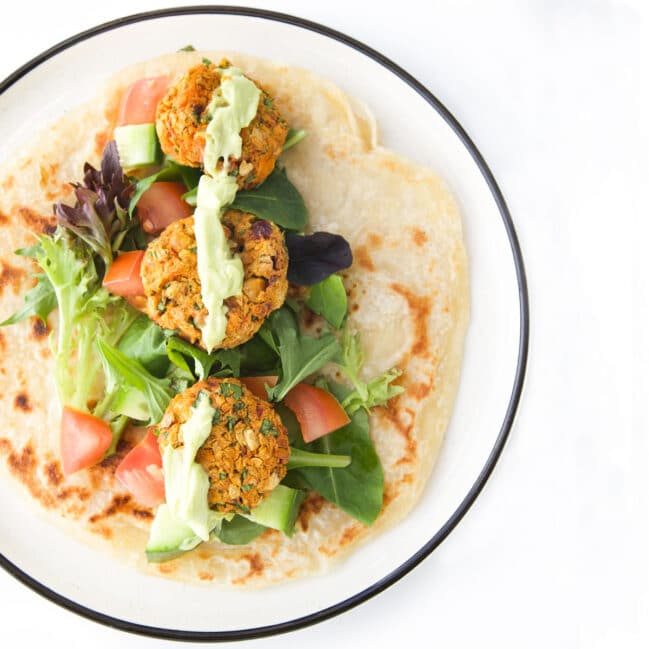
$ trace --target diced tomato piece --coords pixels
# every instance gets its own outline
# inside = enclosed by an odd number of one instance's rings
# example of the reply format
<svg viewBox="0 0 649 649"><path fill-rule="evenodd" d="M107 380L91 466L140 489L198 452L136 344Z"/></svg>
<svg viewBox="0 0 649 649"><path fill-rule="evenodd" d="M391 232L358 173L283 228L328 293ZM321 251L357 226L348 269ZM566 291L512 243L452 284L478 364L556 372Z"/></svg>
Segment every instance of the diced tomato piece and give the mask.
<svg viewBox="0 0 649 649"><path fill-rule="evenodd" d="M300 383L290 390L284 399L285 405L294 412L300 424L304 441L308 443L340 428L348 424L350 420L347 414L335 397L325 390L304 383Z"/></svg>
<svg viewBox="0 0 649 649"><path fill-rule="evenodd" d="M157 105L165 94L169 85L169 79L166 75L161 77L144 78L137 81L127 89L122 99L117 126L155 123Z"/></svg>
<svg viewBox="0 0 649 649"><path fill-rule="evenodd" d="M107 422L88 413L79 411L64 405L62 415L61 426L60 447L64 474L68 475L93 465L102 460L112 441L112 432Z"/></svg>
<svg viewBox="0 0 649 649"><path fill-rule="evenodd" d="M123 459L116 470L115 476L128 491L143 505L153 507L165 502L165 495L164 480L162 470L162 461L157 438L150 429L139 444L134 447Z"/></svg>
<svg viewBox="0 0 649 649"><path fill-rule="evenodd" d="M103 285L107 290L115 295L124 297L128 297L144 295L144 289L140 273L140 269L144 255L144 251L137 251L124 252L115 258L104 278Z"/></svg>
<svg viewBox="0 0 649 649"><path fill-rule="evenodd" d="M254 395L264 400L268 400L268 396L264 385L268 385L273 388L278 382L278 376L255 376L253 377L242 377L240 380Z"/></svg>
<svg viewBox="0 0 649 649"><path fill-rule="evenodd" d="M153 183L149 189L144 192L137 203L137 214L143 230L147 233L159 233L172 223L191 215L194 208L181 198L188 191L183 183L162 181Z"/></svg>

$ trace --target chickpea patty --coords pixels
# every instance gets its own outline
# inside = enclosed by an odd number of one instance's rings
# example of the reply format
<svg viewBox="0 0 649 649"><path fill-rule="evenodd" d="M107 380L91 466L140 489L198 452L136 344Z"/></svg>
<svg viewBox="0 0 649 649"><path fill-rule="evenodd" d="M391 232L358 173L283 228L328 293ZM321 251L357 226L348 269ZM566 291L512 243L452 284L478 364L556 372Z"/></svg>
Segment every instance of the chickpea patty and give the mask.
<svg viewBox="0 0 649 649"><path fill-rule="evenodd" d="M283 234L275 224L236 210L227 210L222 217L222 224L232 252L239 254L244 268L243 293L224 300L228 309L227 316L226 337L216 348L233 348L249 340L259 329L268 315L284 303L288 287L287 279L288 257ZM179 331L179 335L192 343L205 347L199 327L205 322L207 311L202 301L200 280L198 276L194 218L190 217L171 223L157 239L149 243L140 269L146 298L146 314L163 328Z"/></svg>
<svg viewBox="0 0 649 649"><path fill-rule="evenodd" d="M191 417L191 408L202 391L207 391L212 405L216 410L210 435L198 451L195 459L207 470L210 481L208 496L209 504L212 509L225 513L249 512L284 478L290 452L287 432L279 416L269 403L256 397L239 380L210 378L197 383L172 399L159 426L159 443L162 453L169 443L174 448L182 447L183 441L180 427Z"/></svg>
<svg viewBox="0 0 649 649"><path fill-rule="evenodd" d="M156 116L156 127L162 150L182 165L202 167L205 144L205 130L210 118L207 109L214 91L221 85L221 74L225 73L230 65L225 59L217 66L207 61L190 69L172 85L158 105ZM261 91L257 113L249 125L241 130L242 154L238 160L231 160L231 168L236 169L238 186L242 189L250 189L262 183L273 169L277 158L280 154L288 132L288 125L281 116L267 92L251 79Z"/></svg>

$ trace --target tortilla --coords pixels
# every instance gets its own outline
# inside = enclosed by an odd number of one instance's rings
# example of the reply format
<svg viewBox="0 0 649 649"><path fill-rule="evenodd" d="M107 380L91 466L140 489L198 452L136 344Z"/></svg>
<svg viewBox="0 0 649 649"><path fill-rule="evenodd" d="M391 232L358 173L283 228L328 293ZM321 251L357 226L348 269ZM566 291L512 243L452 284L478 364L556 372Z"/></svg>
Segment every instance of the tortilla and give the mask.
<svg viewBox="0 0 649 649"><path fill-rule="evenodd" d="M307 71L237 54L210 52L182 52L140 63L118 73L95 100L68 113L0 169L0 321L22 306L23 295L34 283L30 261L13 255L13 251L34 241L33 233L53 231L52 203L72 196L67 181L81 179L85 160L97 166L105 145L111 138L123 89L138 78L163 74L177 75L206 56L214 61L226 56L269 91L291 126L308 130L308 138L281 156L290 178L303 195L310 213L310 229L340 233L351 243L355 263L343 276L350 298L350 325L360 332L366 356L365 379L398 365L405 392L384 408L373 409L370 431L385 472L384 508L377 522L368 529L316 494L306 498L292 539L270 529L247 546L229 546L213 541L169 563L147 565L144 550L153 511L138 504L114 479L115 468L143 431L128 430L115 456L92 468L64 478L58 456L59 408L53 376L46 369L51 357L48 336L55 319L46 327L36 317L0 331L0 407L4 424L0 432L0 482L20 482L23 492L65 529L152 574L222 586L257 587L321 572L361 543L404 517L417 501L434 465L452 410L459 378L464 337L468 318L468 276L461 221L455 201L439 176L381 147L376 125L370 113L328 82Z"/></svg>

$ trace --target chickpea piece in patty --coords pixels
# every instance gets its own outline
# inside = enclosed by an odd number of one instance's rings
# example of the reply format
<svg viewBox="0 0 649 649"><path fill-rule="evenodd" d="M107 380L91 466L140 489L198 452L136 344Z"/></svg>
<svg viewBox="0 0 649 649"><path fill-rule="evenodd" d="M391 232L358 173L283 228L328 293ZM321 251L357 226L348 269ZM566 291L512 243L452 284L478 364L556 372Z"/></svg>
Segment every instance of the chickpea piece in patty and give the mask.
<svg viewBox="0 0 649 649"><path fill-rule="evenodd" d="M222 217L222 224L232 251L240 256L244 270L243 293L226 299L227 314L226 337L216 348L233 348L249 340L259 329L268 315L284 303L288 287L287 275L288 257L283 234L276 225L236 210L227 210ZM145 253L141 268L141 275L146 298L146 312L152 320L164 328L178 331L179 335L192 343L204 347L200 328L207 316L207 310L203 304L197 266L196 244L193 216L171 223L157 239L150 243Z"/></svg>
<svg viewBox="0 0 649 649"><path fill-rule="evenodd" d="M197 453L196 460L207 472L210 482L208 500L211 508L222 513L247 513L275 488L284 477L290 452L287 431L271 404L255 396L238 380L210 378L197 383L172 399L160 423L158 440L162 453L169 444L176 449L183 445L181 426L191 417L191 409L202 390L208 393L212 407L216 410L213 420L211 433Z"/></svg>
<svg viewBox="0 0 649 649"><path fill-rule="evenodd" d="M205 146L205 130L210 119L207 109L214 92L221 85L221 75L228 72L229 62L223 61L217 66L207 61L191 68L172 85L158 105L156 116L156 128L162 149L168 155L181 164L196 167L202 166ZM249 125L241 130L242 154L238 160L230 161L237 174L237 183L240 189L251 189L262 183L273 170L276 159L280 154L288 132L288 127L268 93L252 80L261 90L257 113Z"/></svg>

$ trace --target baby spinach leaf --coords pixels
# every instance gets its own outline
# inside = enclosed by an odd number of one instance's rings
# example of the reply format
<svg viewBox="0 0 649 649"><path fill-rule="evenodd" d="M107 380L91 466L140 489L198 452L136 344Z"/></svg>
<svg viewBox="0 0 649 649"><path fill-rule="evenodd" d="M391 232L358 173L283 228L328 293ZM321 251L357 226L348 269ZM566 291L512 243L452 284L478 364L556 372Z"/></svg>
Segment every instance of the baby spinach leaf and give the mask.
<svg viewBox="0 0 649 649"><path fill-rule="evenodd" d="M169 367L169 358L167 354L167 341L173 332L161 328L145 315L140 314L122 338L117 346L118 350L131 359L139 362L152 374L159 378L165 375Z"/></svg>
<svg viewBox="0 0 649 649"><path fill-rule="evenodd" d="M323 316L333 327L340 329L347 313L347 296L341 276L334 274L312 287L308 298L306 304L311 310L318 314Z"/></svg>
<svg viewBox="0 0 649 649"><path fill-rule="evenodd" d="M25 294L23 306L11 316L0 323L0 327L14 324L23 320L31 316L37 316L45 323L49 315L57 306L57 300L55 291L48 277L44 273L36 274L37 284L32 289Z"/></svg>
<svg viewBox="0 0 649 649"><path fill-rule="evenodd" d="M331 333L327 333L318 338L304 335L300 332L294 315L290 309L282 308L272 313L269 319L271 330L279 352L281 364L280 379L275 387L267 388L269 399L275 401L280 401L285 397L289 390L302 380L320 369L340 352L339 342Z"/></svg>
<svg viewBox="0 0 649 649"><path fill-rule="evenodd" d="M376 519L381 511L383 499L384 476L381 464L369 434L369 420L366 411L358 409L351 417L351 422L346 426L306 445L301 439L292 441L295 447L314 452L351 456L351 463L345 468L302 467L291 471L289 484L308 488L318 493L365 525L370 526ZM328 386L336 398L343 401L349 389L331 382Z"/></svg>
<svg viewBox="0 0 649 649"><path fill-rule="evenodd" d="M210 354L182 339L174 336L167 340L167 353L170 361L183 370L191 373L201 381L211 374L218 376L238 376L240 372L240 353L236 350L220 350ZM193 369L188 362L187 358L193 360Z"/></svg>
<svg viewBox="0 0 649 649"><path fill-rule="evenodd" d="M253 214L258 217L273 222L286 229L293 230L303 230L308 221L308 212L302 196L288 178L285 169L275 168L260 187L251 190L238 192L231 208Z"/></svg>
<svg viewBox="0 0 649 649"><path fill-rule="evenodd" d="M224 543L231 545L244 545L249 543L263 533L267 528L251 521L241 516L236 515L229 521L224 519L221 524L219 531L215 533L216 537Z"/></svg>
<svg viewBox="0 0 649 649"><path fill-rule="evenodd" d="M284 236L289 255L289 265L287 275L289 281L294 284L308 286L321 282L334 273L349 267L353 261L352 253L349 244L342 236L326 232L318 232L308 235L300 235L288 233Z"/></svg>

